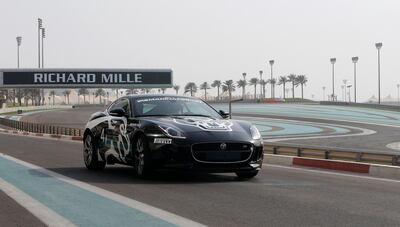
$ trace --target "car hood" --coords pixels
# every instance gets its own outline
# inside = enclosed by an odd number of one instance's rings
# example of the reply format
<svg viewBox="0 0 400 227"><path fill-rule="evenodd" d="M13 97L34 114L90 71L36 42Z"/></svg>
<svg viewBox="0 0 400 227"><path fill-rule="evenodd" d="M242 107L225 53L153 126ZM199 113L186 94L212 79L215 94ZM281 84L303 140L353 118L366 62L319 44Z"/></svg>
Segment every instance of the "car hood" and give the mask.
<svg viewBox="0 0 400 227"><path fill-rule="evenodd" d="M176 117L160 117L154 118L148 117L144 118L149 121L159 125L172 126L181 130L185 133L201 133L205 132L210 133L212 132L220 134L221 133L239 133L249 135L249 124L245 124L241 121L230 120L226 119L216 119L207 117L189 116L180 116Z"/></svg>

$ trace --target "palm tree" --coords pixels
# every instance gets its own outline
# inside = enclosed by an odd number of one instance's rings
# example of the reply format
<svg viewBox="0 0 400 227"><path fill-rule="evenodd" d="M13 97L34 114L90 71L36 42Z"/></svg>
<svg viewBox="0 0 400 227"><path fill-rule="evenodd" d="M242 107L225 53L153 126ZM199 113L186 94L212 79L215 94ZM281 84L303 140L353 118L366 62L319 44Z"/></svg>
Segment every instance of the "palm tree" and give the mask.
<svg viewBox="0 0 400 227"><path fill-rule="evenodd" d="M208 83L206 82L205 82L201 84L200 87L201 90L204 90L204 100L207 100L207 89L210 89L210 87Z"/></svg>
<svg viewBox="0 0 400 227"><path fill-rule="evenodd" d="M256 88L259 81L259 79L255 77L253 78L251 78L249 82L250 82L249 84L254 86L254 99L256 99L256 94L257 96L256 92L257 94L257 90Z"/></svg>
<svg viewBox="0 0 400 227"><path fill-rule="evenodd" d="M242 88L242 99L245 99L245 88L247 84L247 81L243 79L244 80L241 80L237 81L237 86L240 88Z"/></svg>
<svg viewBox="0 0 400 227"><path fill-rule="evenodd" d="M288 83L288 78L285 76L280 76L279 78L278 85L283 85L283 97L285 100L286 95L285 97L285 88L287 81Z"/></svg>
<svg viewBox="0 0 400 227"><path fill-rule="evenodd" d="M300 83L301 89L301 95L302 99L304 98L303 93L303 86L305 86L308 81L308 78L304 75L300 75L298 76L297 77L297 85L299 85Z"/></svg>
<svg viewBox="0 0 400 227"><path fill-rule="evenodd" d="M67 100L67 104L69 105L69 98L71 91L69 90L65 90L63 93Z"/></svg>
<svg viewBox="0 0 400 227"><path fill-rule="evenodd" d="M176 92L177 95L180 88L180 86L178 85L174 85L173 88Z"/></svg>
<svg viewBox="0 0 400 227"><path fill-rule="evenodd" d="M277 82L275 78L271 78L273 79L269 79L268 82L269 84L270 82L272 90L272 94L271 98L275 98L275 86L276 82Z"/></svg>
<svg viewBox="0 0 400 227"><path fill-rule="evenodd" d="M86 95L90 94L89 93L88 89L84 88L80 88L78 91L78 99L80 95L82 95L84 99L84 105L86 102Z"/></svg>
<svg viewBox="0 0 400 227"><path fill-rule="evenodd" d="M126 90L126 95L136 94L137 92L137 90L133 88L130 88Z"/></svg>
<svg viewBox="0 0 400 227"><path fill-rule="evenodd" d="M51 90L49 94L52 98L52 103L54 107L55 104L55 91L53 90Z"/></svg>
<svg viewBox="0 0 400 227"><path fill-rule="evenodd" d="M262 87L263 98L265 98L266 90L266 85L268 84L268 80L261 79L259 82L259 83Z"/></svg>
<svg viewBox="0 0 400 227"><path fill-rule="evenodd" d="M291 82L292 84L292 97L294 100L295 95L294 94L295 85L297 84L297 76L294 74L290 74L288 77L288 82Z"/></svg>
<svg viewBox="0 0 400 227"><path fill-rule="evenodd" d="M95 97L99 97L99 102L101 105L102 101L102 97L105 95L105 91L101 88L100 88L96 90L95 93Z"/></svg>
<svg viewBox="0 0 400 227"><path fill-rule="evenodd" d="M217 100L221 99L220 98L220 88L222 84L220 80L214 80L212 84L210 85L215 88L216 86L217 88Z"/></svg>
<svg viewBox="0 0 400 227"><path fill-rule="evenodd" d="M190 92L190 95L193 96L193 94L197 92L197 88L198 89L196 84L194 82L190 82L186 84L184 90L185 90L185 94L186 93Z"/></svg>
<svg viewBox="0 0 400 227"><path fill-rule="evenodd" d="M224 92L226 92L227 91L229 96L229 100L231 100L233 90L234 92L235 90L235 86L233 80L226 80L225 82L224 80L222 87Z"/></svg>

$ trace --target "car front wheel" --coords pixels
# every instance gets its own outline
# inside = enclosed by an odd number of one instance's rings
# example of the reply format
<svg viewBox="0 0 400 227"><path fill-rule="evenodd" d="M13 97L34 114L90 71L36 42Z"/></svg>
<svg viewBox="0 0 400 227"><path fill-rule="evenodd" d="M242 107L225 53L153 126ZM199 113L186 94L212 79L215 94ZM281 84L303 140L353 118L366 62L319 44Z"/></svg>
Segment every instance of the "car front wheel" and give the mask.
<svg viewBox="0 0 400 227"><path fill-rule="evenodd" d="M135 166L136 172L139 177L144 178L149 177L152 171L151 162L150 152L149 149L146 139L143 135L141 135L137 137L137 138L135 146L136 149L135 154Z"/></svg>
<svg viewBox="0 0 400 227"><path fill-rule="evenodd" d="M97 147L95 146L94 137L91 135L87 135L84 139L83 158L84 158L85 166L90 170L101 170L105 168L106 163L103 161L99 160Z"/></svg>

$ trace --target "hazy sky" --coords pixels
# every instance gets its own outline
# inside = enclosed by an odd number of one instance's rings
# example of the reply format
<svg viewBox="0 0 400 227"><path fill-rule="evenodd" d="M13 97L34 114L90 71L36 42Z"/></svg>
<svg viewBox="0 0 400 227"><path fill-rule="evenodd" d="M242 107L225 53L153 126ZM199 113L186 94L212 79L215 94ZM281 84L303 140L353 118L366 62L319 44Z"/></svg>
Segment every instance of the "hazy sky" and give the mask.
<svg viewBox="0 0 400 227"><path fill-rule="evenodd" d="M145 68L172 68L174 72L174 82L183 86L186 82L193 81L197 83L219 79L224 80L231 79L238 81L244 71L249 77L258 76L258 70L264 70L269 78L269 70L268 59L275 59L274 76L287 75L291 73L306 74L310 80L304 92L308 99L313 93L316 98L322 98L322 86L326 86L327 93L332 93L330 57L336 57L336 92L341 99L340 86L344 78L353 83L353 66L351 60L351 56L359 56L358 71L358 99L364 100L377 93L377 55L374 42L384 42L381 53L382 65L382 97L390 95L397 97L396 84L400 82L400 1L378 0L293 0L265 1L203 0L193 1L185 0L135 1L67 0L63 1L51 0L0 0L1 13L0 18L0 68L9 68L16 67L16 35L23 36L21 51L21 67L37 67L37 18L41 17L48 33L45 42L45 67L55 67ZM281 95L281 86L277 90L277 96Z"/></svg>

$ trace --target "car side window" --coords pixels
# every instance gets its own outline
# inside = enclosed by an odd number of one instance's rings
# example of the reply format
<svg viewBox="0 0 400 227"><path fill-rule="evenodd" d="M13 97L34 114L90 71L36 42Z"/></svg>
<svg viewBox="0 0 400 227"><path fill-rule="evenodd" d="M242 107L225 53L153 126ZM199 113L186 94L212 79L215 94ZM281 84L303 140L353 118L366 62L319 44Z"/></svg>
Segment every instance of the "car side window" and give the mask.
<svg viewBox="0 0 400 227"><path fill-rule="evenodd" d="M131 116L131 112L129 102L127 99L120 99L122 100L118 100L111 105L108 110L108 112L112 111L112 110L120 108L124 109L128 116Z"/></svg>

